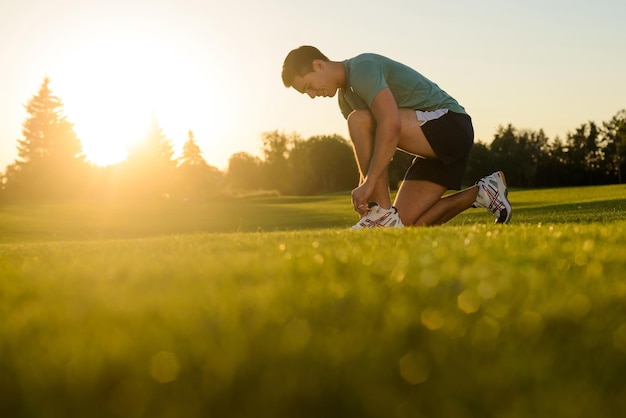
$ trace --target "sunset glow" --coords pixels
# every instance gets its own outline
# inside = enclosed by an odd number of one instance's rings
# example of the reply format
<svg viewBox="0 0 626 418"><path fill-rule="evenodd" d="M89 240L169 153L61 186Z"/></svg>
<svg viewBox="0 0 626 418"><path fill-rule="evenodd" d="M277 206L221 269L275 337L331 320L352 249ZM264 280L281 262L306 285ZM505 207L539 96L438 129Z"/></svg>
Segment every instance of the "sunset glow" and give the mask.
<svg viewBox="0 0 626 418"><path fill-rule="evenodd" d="M319 1L320 10L332 10L340 25L323 22L313 28L301 18L309 12L309 5L301 2L219 2L212 0L62 0L58 2L25 0L1 2L0 7L0 165L0 172L17 157L17 144L26 115L23 105L36 93L44 78L49 76L51 91L63 101L65 114L74 125L88 159L98 164L109 164L124 159L128 145L142 138L153 114L178 153L191 129L209 164L226 169L229 157L240 151L260 155L262 133L276 130L299 133L303 137L338 134L348 138L347 126L337 107L337 99L305 100L293 91L283 88L280 75L283 59L291 49L305 44L318 46L331 60L343 60L365 52L379 53L416 68L456 98L471 113L477 139L489 143L499 125L511 124L520 129L543 130L552 140L590 120L602 123L624 107L626 59L619 51L626 49L623 22L626 17L626 3L613 0L568 4L566 16L561 5L531 0L522 3L498 2L476 4L459 1L419 3L406 0L391 0L385 7L360 12L359 19L348 19L363 5L355 0L340 2ZM419 41L430 34L437 34L436 39Z"/></svg>
<svg viewBox="0 0 626 418"><path fill-rule="evenodd" d="M183 141L188 130L193 129L198 120L207 119L216 112L215 99L207 100L203 92L207 90L207 77L197 73L198 66L183 52L175 51L164 43L160 44L139 39L113 39L96 43L74 51L58 63L51 78L53 91L64 101L66 115L74 125L88 160L102 166L125 160L129 145L142 139L153 114L167 135L177 137L175 142Z"/></svg>

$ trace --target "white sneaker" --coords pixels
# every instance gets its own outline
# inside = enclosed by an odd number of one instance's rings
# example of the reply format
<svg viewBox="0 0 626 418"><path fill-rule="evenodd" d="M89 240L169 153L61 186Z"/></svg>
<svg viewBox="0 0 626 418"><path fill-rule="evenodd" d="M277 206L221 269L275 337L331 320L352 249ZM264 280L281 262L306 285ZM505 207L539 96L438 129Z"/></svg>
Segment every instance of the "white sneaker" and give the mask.
<svg viewBox="0 0 626 418"><path fill-rule="evenodd" d="M508 192L505 177L501 170L481 179L477 183L479 190L473 207L480 207L485 208L491 212L496 218L495 223L501 223L505 224L510 221L512 208L508 199Z"/></svg>
<svg viewBox="0 0 626 418"><path fill-rule="evenodd" d="M384 209L374 202L370 202L368 213L360 219L358 223L351 228L354 229L358 229L380 227L390 227L395 228L404 227L399 216L396 208L392 206L390 209Z"/></svg>

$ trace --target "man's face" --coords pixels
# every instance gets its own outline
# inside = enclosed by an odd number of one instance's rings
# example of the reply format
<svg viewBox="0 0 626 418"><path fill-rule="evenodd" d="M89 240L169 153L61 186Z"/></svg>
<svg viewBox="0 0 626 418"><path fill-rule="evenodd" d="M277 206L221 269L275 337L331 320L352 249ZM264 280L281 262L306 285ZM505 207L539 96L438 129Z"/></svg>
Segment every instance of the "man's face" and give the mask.
<svg viewBox="0 0 626 418"><path fill-rule="evenodd" d="M303 76L297 75L294 79L292 86L298 91L303 94L308 94L311 98L320 97L334 97L338 88L335 82L332 78L324 61L315 60L313 63L313 71Z"/></svg>

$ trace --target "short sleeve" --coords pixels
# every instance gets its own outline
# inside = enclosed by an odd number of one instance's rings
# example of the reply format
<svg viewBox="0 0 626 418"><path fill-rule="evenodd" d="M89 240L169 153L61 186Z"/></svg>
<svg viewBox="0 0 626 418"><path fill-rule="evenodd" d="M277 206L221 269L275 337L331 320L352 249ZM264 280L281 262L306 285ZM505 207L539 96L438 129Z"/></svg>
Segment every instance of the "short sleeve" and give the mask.
<svg viewBox="0 0 626 418"><path fill-rule="evenodd" d="M352 89L369 107L377 94L382 90L388 86L384 73L384 70L381 64L373 60L369 59L360 62L352 68L351 74L349 82Z"/></svg>

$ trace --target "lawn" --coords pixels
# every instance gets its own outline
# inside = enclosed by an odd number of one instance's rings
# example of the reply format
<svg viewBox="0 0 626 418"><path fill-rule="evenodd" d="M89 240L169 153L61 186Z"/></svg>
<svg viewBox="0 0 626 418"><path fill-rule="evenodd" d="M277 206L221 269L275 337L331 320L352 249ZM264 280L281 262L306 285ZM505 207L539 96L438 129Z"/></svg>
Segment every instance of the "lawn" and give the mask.
<svg viewBox="0 0 626 418"><path fill-rule="evenodd" d="M492 215L472 209L445 226L419 229L351 231L345 228L355 221L346 195L305 198L269 198L199 204L125 205L101 202L0 207L0 324L0 416L19 417L612 417L621 415L626 406L626 187L622 186L512 191L513 217L511 225L493 225Z"/></svg>

